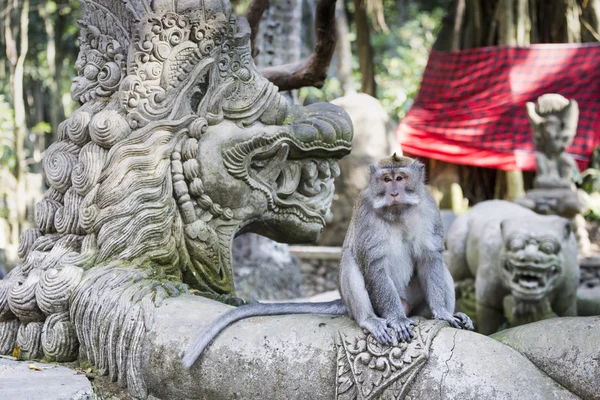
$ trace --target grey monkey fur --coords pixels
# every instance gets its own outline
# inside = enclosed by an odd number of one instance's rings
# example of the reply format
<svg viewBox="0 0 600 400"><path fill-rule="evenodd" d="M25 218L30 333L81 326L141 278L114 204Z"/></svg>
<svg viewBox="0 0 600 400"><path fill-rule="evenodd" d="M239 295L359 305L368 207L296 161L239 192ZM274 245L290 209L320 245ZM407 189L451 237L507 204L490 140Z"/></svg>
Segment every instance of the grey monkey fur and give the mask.
<svg viewBox="0 0 600 400"><path fill-rule="evenodd" d="M549 307L557 316L576 316L576 294L579 281L579 269L577 261L577 245L568 220L557 216L543 216L518 205L506 201L494 200L480 203L454 221L447 235L448 264L453 277L457 281L475 277L476 304L478 332L485 334L495 333L506 321L505 315L512 310L505 310L505 298L510 295L514 304L512 313L517 316L515 325L525 322L532 322L543 317L540 312Z"/></svg>
<svg viewBox="0 0 600 400"><path fill-rule="evenodd" d="M370 167L370 182L357 199L352 218L343 246L340 268L340 292L342 299L323 303L300 303L252 304L238 307L222 315L204 331L187 351L182 360L184 368L190 368L206 347L224 328L236 321L253 316L312 313L338 315L349 314L361 327L370 331L381 344L392 345L394 339L387 328L391 328L398 341L411 341L414 334L409 327L415 323L406 314L426 313L428 305L434 318L447 321L456 328L474 329L472 323L467 315L460 313L453 314L455 304L454 283L442 257L443 245L443 227L438 207L424 184L424 165L415 160L395 154Z"/></svg>

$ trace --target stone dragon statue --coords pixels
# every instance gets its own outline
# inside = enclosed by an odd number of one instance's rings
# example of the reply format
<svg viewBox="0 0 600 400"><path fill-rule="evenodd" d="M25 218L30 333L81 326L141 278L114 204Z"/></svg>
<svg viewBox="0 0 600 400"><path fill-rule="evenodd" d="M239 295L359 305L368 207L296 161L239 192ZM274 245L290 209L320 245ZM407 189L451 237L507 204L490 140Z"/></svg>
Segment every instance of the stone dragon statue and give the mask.
<svg viewBox="0 0 600 400"><path fill-rule="evenodd" d="M90 362L138 398L146 398L148 391L141 370L143 344L157 307L165 300L192 291L214 297L234 295L231 265L231 241L236 234L249 231L292 243L314 241L324 225L324 218L334 195L333 179L340 173L336 161L351 151L352 123L343 109L326 103L302 107L290 106L275 86L259 73L251 56L248 21L233 14L228 0L82 0L81 45L70 95L82 106L59 126L59 140L48 149L43 160L44 176L49 188L36 210L37 228L23 232L19 249L20 264L0 283L0 354L19 353L20 358Z"/></svg>

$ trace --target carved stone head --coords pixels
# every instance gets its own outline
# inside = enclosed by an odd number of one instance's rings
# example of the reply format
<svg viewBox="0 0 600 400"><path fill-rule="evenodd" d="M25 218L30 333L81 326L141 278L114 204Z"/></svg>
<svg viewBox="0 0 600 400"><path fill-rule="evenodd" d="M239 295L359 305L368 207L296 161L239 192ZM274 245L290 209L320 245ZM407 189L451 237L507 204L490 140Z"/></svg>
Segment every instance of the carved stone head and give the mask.
<svg viewBox="0 0 600 400"><path fill-rule="evenodd" d="M540 96L535 103L529 101L526 105L528 114L533 130L534 143L538 151L545 154L549 157L553 157L565 152L567 147L571 144L576 133L579 114L579 110L577 102L573 99L569 100L558 94L551 93Z"/></svg>
<svg viewBox="0 0 600 400"><path fill-rule="evenodd" d="M504 244L504 256L501 262L501 274L504 284L511 292L515 299L522 301L539 301L550 293L562 282L565 272L564 261L573 255L569 254L577 246L570 242L575 240L568 220L555 216L535 216L527 219L519 218L512 218L502 221L501 226L502 237Z"/></svg>

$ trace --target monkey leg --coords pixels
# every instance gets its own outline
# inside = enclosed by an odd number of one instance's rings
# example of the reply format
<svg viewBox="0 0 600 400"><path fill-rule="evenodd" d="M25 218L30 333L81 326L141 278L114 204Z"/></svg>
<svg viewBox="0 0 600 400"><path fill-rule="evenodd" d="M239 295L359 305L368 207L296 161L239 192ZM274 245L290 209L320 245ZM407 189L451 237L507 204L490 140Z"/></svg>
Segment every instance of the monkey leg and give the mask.
<svg viewBox="0 0 600 400"><path fill-rule="evenodd" d="M425 251L418 261L417 270L420 285L422 288L427 302L435 319L447 321L452 326L458 329L462 329L462 326L454 315L455 301L454 283L449 271L445 264L441 251L432 251Z"/></svg>
<svg viewBox="0 0 600 400"><path fill-rule="evenodd" d="M340 292L346 306L351 316L361 328L368 330L376 339L379 343L390 345L393 340L387 329L387 322L384 318L379 318L375 313L368 293L365 285L365 281L358 265L353 257L343 253L340 274Z"/></svg>
<svg viewBox="0 0 600 400"><path fill-rule="evenodd" d="M405 308L401 299L401 293L393 282L389 272L389 267L385 259L380 259L373 263L369 268L369 273L365 275L365 284L375 311L379 316L385 318L388 326L394 330L397 340L401 341L410 342L415 335L411 329L411 325L417 325L414 321L410 320L406 315Z"/></svg>

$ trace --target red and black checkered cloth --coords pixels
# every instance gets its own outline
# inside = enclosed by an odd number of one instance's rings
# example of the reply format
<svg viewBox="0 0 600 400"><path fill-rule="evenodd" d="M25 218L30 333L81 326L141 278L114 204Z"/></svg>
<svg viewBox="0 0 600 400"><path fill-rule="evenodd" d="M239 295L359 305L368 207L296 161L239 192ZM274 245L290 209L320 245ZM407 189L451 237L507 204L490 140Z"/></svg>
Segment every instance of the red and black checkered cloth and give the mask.
<svg viewBox="0 0 600 400"><path fill-rule="evenodd" d="M490 47L451 52L440 52L432 50L422 81L420 90L414 104L398 128L398 138L405 153L455 163L503 169L535 170L535 160L531 129L525 107L526 101L534 101L543 93L558 93L569 99L574 99L579 103L580 114L577 136L569 150L582 168L586 168L592 152L600 143L600 44L540 44L527 47Z"/></svg>

